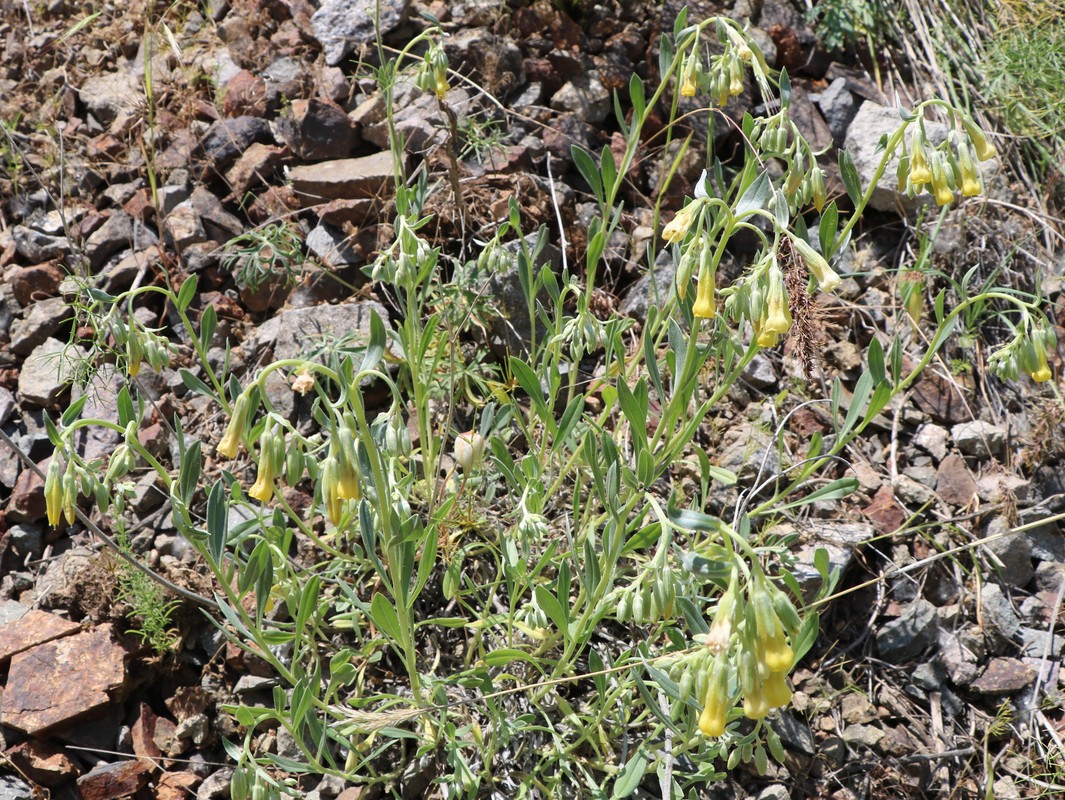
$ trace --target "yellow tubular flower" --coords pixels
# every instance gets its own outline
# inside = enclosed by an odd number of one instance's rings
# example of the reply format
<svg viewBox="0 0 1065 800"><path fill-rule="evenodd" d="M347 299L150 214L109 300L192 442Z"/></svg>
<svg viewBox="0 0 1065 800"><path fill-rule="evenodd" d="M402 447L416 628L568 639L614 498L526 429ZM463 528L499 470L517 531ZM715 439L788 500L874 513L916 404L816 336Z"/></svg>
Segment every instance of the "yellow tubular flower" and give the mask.
<svg viewBox="0 0 1065 800"><path fill-rule="evenodd" d="M770 705L763 686L757 686L754 690L744 696L743 711L744 715L750 719L757 720L764 718L768 713L770 709Z"/></svg>
<svg viewBox="0 0 1065 800"><path fill-rule="evenodd" d="M955 198L949 183L944 166L939 158L934 158L932 164L932 185L936 202L940 206L944 206L952 202Z"/></svg>
<svg viewBox="0 0 1065 800"><path fill-rule="evenodd" d="M783 282L783 274L775 262L770 266L769 273L768 306L765 320L762 326L762 331L777 334L784 334L789 330L791 323L788 294Z"/></svg>
<svg viewBox="0 0 1065 800"><path fill-rule="evenodd" d="M962 124L975 150L978 160L985 161L994 157L997 153L996 149L988 140L985 133L979 128L973 120L967 117L962 117Z"/></svg>
<svg viewBox="0 0 1065 800"><path fill-rule="evenodd" d="M682 83L680 93L682 97L691 97L695 96L697 89L695 78L695 61L694 57L690 57L686 63L682 78Z"/></svg>
<svg viewBox="0 0 1065 800"><path fill-rule="evenodd" d="M53 454L46 476L44 491L48 524L53 527L57 526L63 512L63 492L61 468L58 457Z"/></svg>
<svg viewBox="0 0 1065 800"><path fill-rule="evenodd" d="M69 525L75 521L75 506L77 501L78 493L77 483L73 469L73 462L69 462L62 483L62 499L63 515Z"/></svg>
<svg viewBox="0 0 1065 800"><path fill-rule="evenodd" d="M727 652L731 638L733 613L735 609L737 592L735 575L733 575L728 588L719 601L706 641L708 647L715 656L722 656Z"/></svg>
<svg viewBox="0 0 1065 800"><path fill-rule="evenodd" d="M715 289L715 273L710 269L709 260L709 249L707 249L705 257L701 266L697 284L697 293L695 302L693 306L693 313L696 318L710 319L715 316L716 310L714 295Z"/></svg>
<svg viewBox="0 0 1065 800"><path fill-rule="evenodd" d="M764 693L770 708L776 708L785 706L791 701L792 693L785 679L785 673L781 672L770 672L770 673L764 684Z"/></svg>
<svg viewBox="0 0 1065 800"><path fill-rule="evenodd" d="M1038 344L1034 344L1034 348L1036 357L1036 368L1028 373L1034 382L1040 383L1050 380L1052 376L1052 372L1049 367L1045 349L1041 342Z"/></svg>
<svg viewBox="0 0 1065 800"><path fill-rule="evenodd" d="M257 479L253 485L249 490L249 496L263 503L267 503L272 499L273 493L273 477L268 458L263 457L260 461L257 474Z"/></svg>
<svg viewBox="0 0 1065 800"><path fill-rule="evenodd" d="M726 660L716 657L711 668L703 710L700 715L698 724L701 732L708 737L718 737L724 734L727 714L730 705L727 687L728 672Z"/></svg>
<svg viewBox="0 0 1065 800"><path fill-rule="evenodd" d="M968 197L976 196L980 194L982 190L979 175L970 153L968 145L963 143L959 148L959 164L961 176L961 192L963 196Z"/></svg>
<svg viewBox="0 0 1065 800"><path fill-rule="evenodd" d="M231 419L225 433L216 449L219 454L232 459L237 455L244 429L246 425L250 401L246 390L237 399L234 405Z"/></svg>
<svg viewBox="0 0 1065 800"><path fill-rule="evenodd" d="M911 157L909 177L910 181L918 191L922 189L924 185L930 183L933 177L924 151L924 146L915 134L913 145L913 153Z"/></svg>
<svg viewBox="0 0 1065 800"><path fill-rule="evenodd" d="M701 203L696 200L682 208L670 222L665 227L662 233L663 239L670 243L680 243L684 239L695 220L696 213Z"/></svg>
<svg viewBox="0 0 1065 800"><path fill-rule="evenodd" d="M792 237L792 243L795 249L799 252L822 292L830 293L839 287L841 280L839 276L829 265L823 256L815 250L803 239L799 237Z"/></svg>

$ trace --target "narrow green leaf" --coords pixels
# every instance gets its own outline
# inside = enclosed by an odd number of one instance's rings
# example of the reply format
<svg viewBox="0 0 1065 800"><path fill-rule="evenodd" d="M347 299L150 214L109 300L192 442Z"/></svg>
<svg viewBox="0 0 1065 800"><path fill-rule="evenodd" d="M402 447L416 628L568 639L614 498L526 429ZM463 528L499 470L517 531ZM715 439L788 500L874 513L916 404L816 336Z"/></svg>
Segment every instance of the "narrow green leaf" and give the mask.
<svg viewBox="0 0 1065 800"><path fill-rule="evenodd" d="M500 667L518 661L537 664L538 660L529 654L521 650L509 648L501 648L489 652L482 656L480 660L490 667Z"/></svg>
<svg viewBox="0 0 1065 800"><path fill-rule="evenodd" d="M186 368L179 368L178 372L185 387L193 393L215 399L217 398L214 392L206 383L196 376Z"/></svg>
<svg viewBox="0 0 1065 800"><path fill-rule="evenodd" d="M629 91L630 103L633 109L634 119L642 118L646 107L643 83L638 74L634 73L630 78L629 87Z"/></svg>
<svg viewBox="0 0 1065 800"><path fill-rule="evenodd" d="M838 230L838 208L836 202L832 201L823 211L818 228L818 235L822 253L827 260L831 260L836 244L836 238Z"/></svg>
<svg viewBox="0 0 1065 800"><path fill-rule="evenodd" d="M605 145L601 153L600 160L600 171L604 186L608 188L615 185L617 178L617 167L613 151L609 145Z"/></svg>
<svg viewBox="0 0 1065 800"><path fill-rule="evenodd" d="M376 310L370 309L370 334L368 343L363 356L363 360L360 372L372 370L378 366L385 352L386 334L384 324Z"/></svg>
<svg viewBox="0 0 1065 800"><path fill-rule="evenodd" d="M71 403L69 407L65 410L61 418L61 423L64 428L69 427L77 420L89 397L89 394L84 394L80 397ZM129 420L122 420L122 395L123 391L128 401L129 395L127 388L123 386L119 394L119 422L124 427L127 425ZM132 407L132 400L129 405Z"/></svg>
<svg viewBox="0 0 1065 800"><path fill-rule="evenodd" d="M216 566L221 565L228 537L228 516L225 498L225 488L221 479L217 479L212 486L208 496L207 509L207 526L209 551Z"/></svg>
<svg viewBox="0 0 1065 800"><path fill-rule="evenodd" d="M849 197L856 207L860 204L862 197L862 191L861 182L856 168L850 155L845 148L840 148L838 159L842 182Z"/></svg>
<svg viewBox="0 0 1065 800"><path fill-rule="evenodd" d="M200 334L200 339L201 345L205 351L209 349L216 330L218 320L215 305L209 304L204 309L201 317Z"/></svg>
<svg viewBox="0 0 1065 800"><path fill-rule="evenodd" d="M737 202L734 213L737 218L754 211L764 209L772 195L773 189L768 173L763 170L757 176Z"/></svg>
<svg viewBox="0 0 1065 800"><path fill-rule="evenodd" d="M575 165L582 176L589 185L593 193L601 205L605 202L603 179L591 155L578 145L571 145L571 154Z"/></svg>
<svg viewBox="0 0 1065 800"><path fill-rule="evenodd" d="M116 403L118 414L118 422L124 428L131 422L137 419L136 409L129 391L128 386L123 385L120 390L116 399ZM83 402L85 398L83 397L77 402ZM64 413L64 424L68 424L65 421L66 416Z"/></svg>
<svg viewBox="0 0 1065 800"><path fill-rule="evenodd" d="M854 492L859 486L857 479L848 477L835 480L802 498L783 505L773 510L782 512L794 508L821 500L837 500Z"/></svg>
<svg viewBox="0 0 1065 800"><path fill-rule="evenodd" d="M179 311L184 312L188 307L195 296L198 280L198 276L192 273L183 281L176 298L176 305Z"/></svg>
<svg viewBox="0 0 1065 800"><path fill-rule="evenodd" d="M792 94L791 84L786 69L781 69L779 77L779 88L781 107L782 110L786 110L790 105Z"/></svg>
<svg viewBox="0 0 1065 800"><path fill-rule="evenodd" d="M883 348L878 339L874 336L871 340L868 349L867 354L869 370L872 376L874 383L879 385L886 380L886 369Z"/></svg>
<svg viewBox="0 0 1065 800"><path fill-rule="evenodd" d="M371 603L370 613L375 626L379 629L397 646L401 640L401 630L396 610L386 596L381 593L375 593Z"/></svg>
<svg viewBox="0 0 1065 800"><path fill-rule="evenodd" d="M568 639L569 635L569 621L567 609L562 606L555 594L548 590L543 584L536 586L534 591L537 604L545 613L554 626Z"/></svg>
<svg viewBox="0 0 1065 800"><path fill-rule="evenodd" d="M649 760L644 750L641 746L622 769L615 782L612 795L615 798L626 798L632 795L640 785L646 771Z"/></svg>
<svg viewBox="0 0 1065 800"><path fill-rule="evenodd" d="M859 378L855 386L847 416L841 429L839 435L844 436L852 429L865 410L866 403L873 387L872 375L868 372L864 372Z"/></svg>

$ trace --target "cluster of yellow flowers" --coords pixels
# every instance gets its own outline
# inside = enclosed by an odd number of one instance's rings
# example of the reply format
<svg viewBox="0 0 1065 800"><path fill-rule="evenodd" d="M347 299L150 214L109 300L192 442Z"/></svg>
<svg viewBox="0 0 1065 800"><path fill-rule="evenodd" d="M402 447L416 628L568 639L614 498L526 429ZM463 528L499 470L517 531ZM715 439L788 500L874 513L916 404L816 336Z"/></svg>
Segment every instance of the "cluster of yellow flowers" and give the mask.
<svg viewBox="0 0 1065 800"><path fill-rule="evenodd" d="M939 206L947 205L955 199L954 191L960 190L962 197L978 196L982 191L981 177L975 161L986 161L996 156L996 151L982 131L971 118L962 115L961 122L964 135L953 132L938 146L932 145L927 136L923 124L919 121L913 128L908 156L901 158L897 174L899 191L917 195L929 188Z"/></svg>
<svg viewBox="0 0 1065 800"><path fill-rule="evenodd" d="M1009 380L1017 380L1021 373L1027 374L1033 381L1038 383L1050 380L1053 374L1048 363L1047 350L1055 350L1057 345L1056 337L1052 329L1044 322L1040 322L1018 333L1014 340L991 355L988 363L994 371L1003 378Z"/></svg>
<svg viewBox="0 0 1065 800"><path fill-rule="evenodd" d="M680 96L693 98L701 89L707 89L716 104L723 107L729 99L742 93L744 86L744 67L752 61L754 53L742 34L730 25L722 22L719 26L719 32L724 48L720 54L710 57L708 69L703 66L700 50L701 39L697 36L683 64L680 79Z"/></svg>
<svg viewBox="0 0 1065 800"><path fill-rule="evenodd" d="M704 639L706 646L675 665L683 697L695 692L703 705L698 721L699 730L707 737L724 736L729 712L741 695L743 715L754 720L764 719L771 709L787 705L793 696L786 679L796 660L789 639L799 631L800 620L794 606L785 594L756 569L751 576L746 591L742 593L735 571L726 592L721 597L709 632Z"/></svg>
<svg viewBox="0 0 1065 800"><path fill-rule="evenodd" d="M438 99L443 99L450 87L447 78L449 63L445 52L439 40L434 40L427 50L416 76L415 83L422 90L434 92Z"/></svg>

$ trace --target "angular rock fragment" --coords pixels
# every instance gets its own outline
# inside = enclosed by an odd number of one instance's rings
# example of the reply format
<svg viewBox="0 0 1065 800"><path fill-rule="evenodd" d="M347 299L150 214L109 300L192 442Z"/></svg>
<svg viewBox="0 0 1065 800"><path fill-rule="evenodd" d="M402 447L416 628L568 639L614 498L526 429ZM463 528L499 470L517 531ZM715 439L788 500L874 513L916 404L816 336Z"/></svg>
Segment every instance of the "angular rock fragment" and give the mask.
<svg viewBox="0 0 1065 800"><path fill-rule="evenodd" d="M156 768L151 762L140 759L135 759L100 765L77 780L78 792L83 800L113 800L131 797L146 786Z"/></svg>
<svg viewBox="0 0 1065 800"><path fill-rule="evenodd" d="M336 66L347 56L361 46L374 42L377 34L377 10L380 6L380 32L383 37L396 28L406 16L409 0L337 0L325 0L313 15L311 21L313 33L322 46L328 66Z"/></svg>
<svg viewBox="0 0 1065 800"><path fill-rule="evenodd" d="M295 167L288 170L288 178L303 208L330 200L368 198L391 193L394 170L391 152L383 151L372 155L363 157L321 162L315 164Z"/></svg>
<svg viewBox="0 0 1065 800"><path fill-rule="evenodd" d="M76 633L81 627L77 624L54 615L28 607L13 600L0 601L0 666L13 656L41 644Z"/></svg>
<svg viewBox="0 0 1065 800"><path fill-rule="evenodd" d="M53 729L95 716L105 711L112 702L112 694L124 685L126 678L126 652L114 639L112 625L106 624L82 633L37 645L12 657L0 717L2 724L37 737Z"/></svg>

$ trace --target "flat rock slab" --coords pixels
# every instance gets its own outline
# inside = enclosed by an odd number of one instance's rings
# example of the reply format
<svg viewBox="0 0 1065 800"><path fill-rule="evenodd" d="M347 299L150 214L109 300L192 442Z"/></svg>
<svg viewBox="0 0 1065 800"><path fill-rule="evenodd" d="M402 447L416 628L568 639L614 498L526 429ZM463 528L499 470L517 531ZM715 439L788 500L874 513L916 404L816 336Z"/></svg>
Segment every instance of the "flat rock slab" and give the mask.
<svg viewBox="0 0 1065 800"><path fill-rule="evenodd" d="M78 779L77 784L80 797L84 800L112 800L116 798L132 796L146 786L155 768L151 762L139 759L107 764L100 766Z"/></svg>
<svg viewBox="0 0 1065 800"><path fill-rule="evenodd" d="M0 603L0 666L13 656L37 646L75 633L81 629L79 625L51 614L30 608L11 599Z"/></svg>
<svg viewBox="0 0 1065 800"><path fill-rule="evenodd" d="M1019 659L1004 657L991 659L984 671L970 686L973 691L985 694L1001 694L1017 692L1026 688L1032 684L1036 677L1036 671Z"/></svg>
<svg viewBox="0 0 1065 800"><path fill-rule="evenodd" d="M29 740L5 751L4 755L22 774L41 786L53 788L67 782L78 775L77 767L61 749L47 743L34 740Z"/></svg>
<svg viewBox="0 0 1065 800"><path fill-rule="evenodd" d="M288 178L301 203L305 207L333 200L344 199L369 198L391 193L394 167L391 153L386 150L364 157L334 160L293 167L288 172Z"/></svg>
<svg viewBox="0 0 1065 800"><path fill-rule="evenodd" d="M101 625L95 629L35 646L12 657L0 712L0 724L14 728L31 736L39 736L48 730L92 716L106 709L112 701L110 694L124 685L126 678L126 652L114 639L112 625Z"/></svg>

